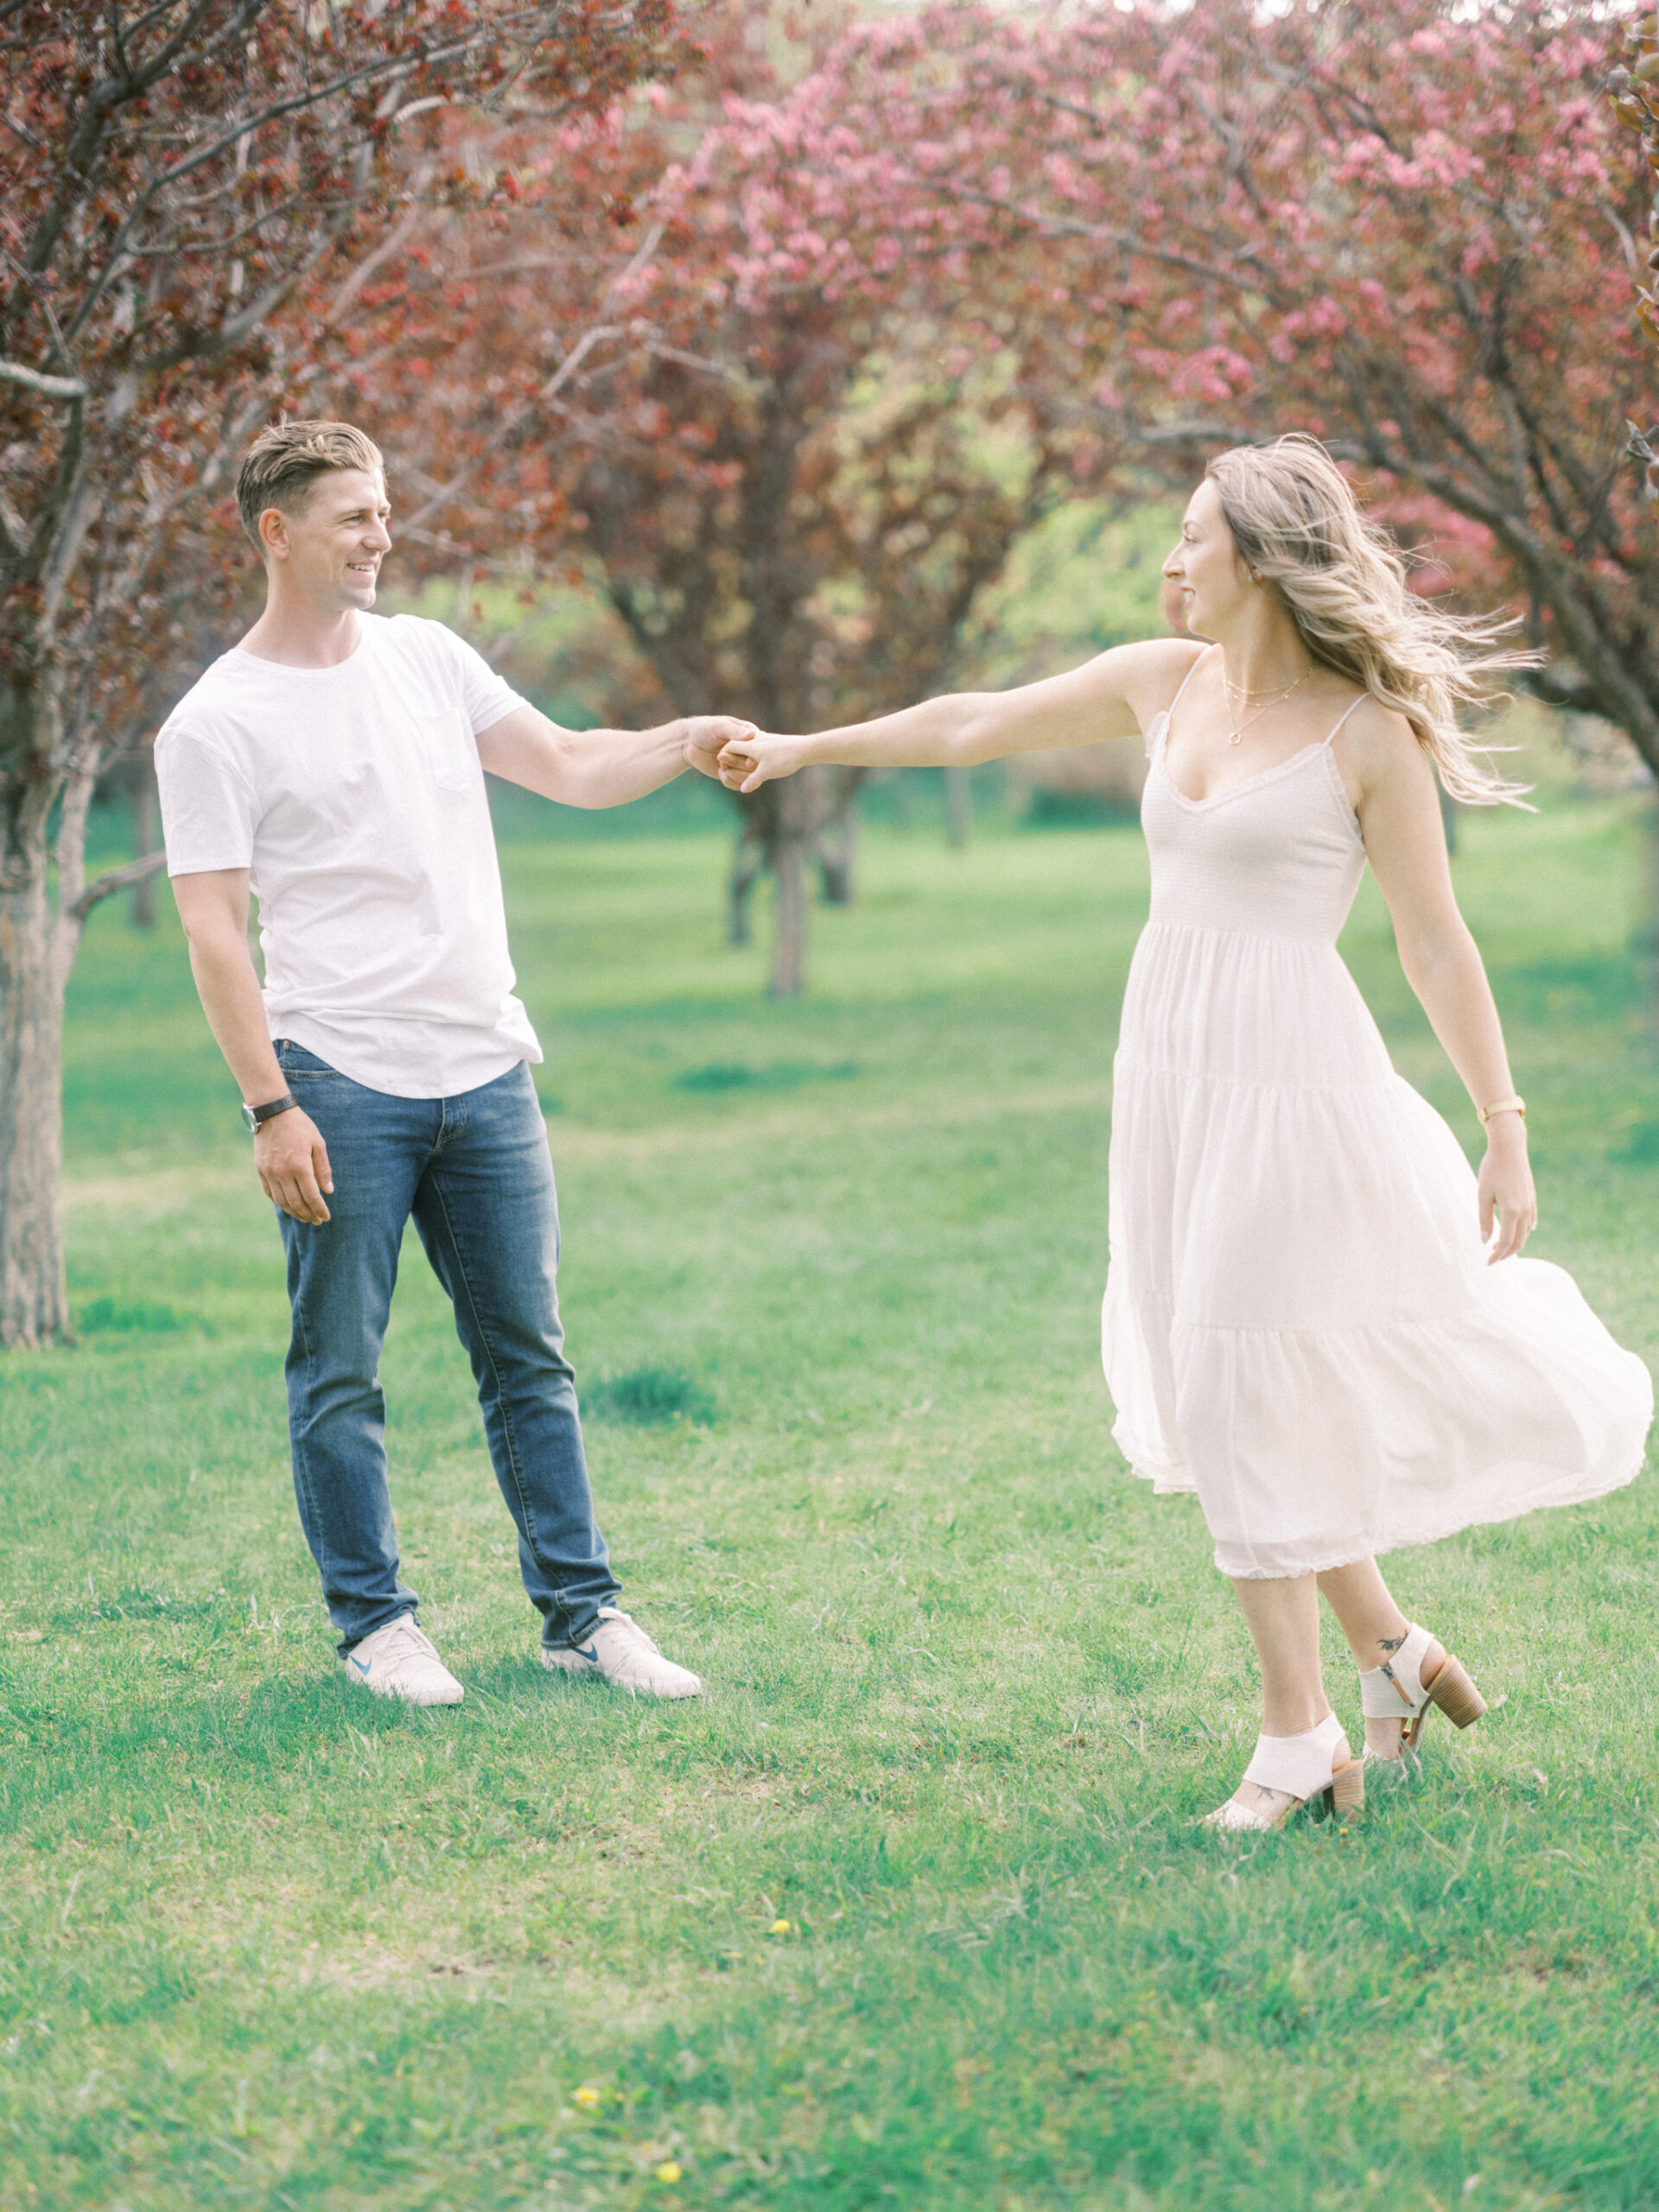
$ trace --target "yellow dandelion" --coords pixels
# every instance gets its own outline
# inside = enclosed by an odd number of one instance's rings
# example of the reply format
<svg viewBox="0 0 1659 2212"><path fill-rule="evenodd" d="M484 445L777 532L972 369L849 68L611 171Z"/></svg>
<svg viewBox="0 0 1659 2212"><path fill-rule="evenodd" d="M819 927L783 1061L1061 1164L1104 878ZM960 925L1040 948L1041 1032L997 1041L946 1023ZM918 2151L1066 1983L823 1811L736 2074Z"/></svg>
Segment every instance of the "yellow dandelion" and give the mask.
<svg viewBox="0 0 1659 2212"><path fill-rule="evenodd" d="M595 2087L585 2084L577 2088L574 2093L574 2101L579 2106L585 2107L594 2107L601 2101L601 2092Z"/></svg>
<svg viewBox="0 0 1659 2212"><path fill-rule="evenodd" d="M789 1935L791 1931L791 1923L788 1919L781 1917L774 1920L771 1925L770 1933L775 1936L782 1936Z"/></svg>
<svg viewBox="0 0 1659 2212"><path fill-rule="evenodd" d="M671 2184L679 2181L683 2176L683 2169L677 2162L671 2159L659 2164L655 2169L655 2177L660 2182Z"/></svg>

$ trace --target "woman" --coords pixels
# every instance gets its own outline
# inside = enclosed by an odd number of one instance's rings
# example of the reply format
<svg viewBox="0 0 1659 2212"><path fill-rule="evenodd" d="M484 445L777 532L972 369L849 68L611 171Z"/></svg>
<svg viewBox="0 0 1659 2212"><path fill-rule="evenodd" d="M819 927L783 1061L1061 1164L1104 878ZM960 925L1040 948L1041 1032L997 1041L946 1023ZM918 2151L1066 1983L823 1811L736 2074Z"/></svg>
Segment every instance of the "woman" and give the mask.
<svg viewBox="0 0 1659 2212"><path fill-rule="evenodd" d="M1412 596L1393 545L1363 518L1349 485L1317 442L1294 436L1218 456L1193 495L1164 574L1180 591L1189 636L1111 649L1077 671L1004 694L945 696L848 730L732 741L721 756L723 780L747 791L809 763L944 765L1145 732L1150 762L1142 814L1154 868L1151 915L1132 963L1116 1062L1103 1359L1126 1458L1160 1491L1195 1491L1261 1659L1263 1727L1236 1794L1208 1818L1223 1829L1275 1828L1303 1803L1361 1804L1363 1777L1321 1683L1317 1593L1330 1600L1358 1666L1367 1757L1395 1762L1416 1743L1431 1704L1465 1727L1485 1709L1462 1666L1399 1609L1376 1567L1376 1553L1610 1491L1636 1476L1653 1406L1646 1368L1613 1343L1563 1271L1519 1257L1536 1219L1524 1120L1482 961L1455 905L1434 779L1472 804L1519 796L1471 750L1455 713L1510 657L1491 648L1501 625L1459 621ZM1334 948L1368 858L1389 907L1403 969L1481 1116L1487 1148L1476 1179L1449 1128L1391 1068L1381 1037Z"/></svg>

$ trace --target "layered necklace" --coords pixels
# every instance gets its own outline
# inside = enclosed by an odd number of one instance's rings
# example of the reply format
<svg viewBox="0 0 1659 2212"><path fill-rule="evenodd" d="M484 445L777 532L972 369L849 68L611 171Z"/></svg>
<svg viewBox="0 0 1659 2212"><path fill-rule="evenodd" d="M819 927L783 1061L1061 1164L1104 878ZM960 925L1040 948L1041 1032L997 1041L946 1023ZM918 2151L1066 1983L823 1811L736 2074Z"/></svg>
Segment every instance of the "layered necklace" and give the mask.
<svg viewBox="0 0 1659 2212"><path fill-rule="evenodd" d="M1228 699L1232 728L1228 742L1234 747L1239 745L1245 731L1273 708L1282 703L1296 692L1312 672L1311 663L1292 683L1277 691L1266 694L1252 690L1249 687L1235 684L1223 668L1223 680ZM1239 720L1240 714L1254 699L1262 702Z"/></svg>

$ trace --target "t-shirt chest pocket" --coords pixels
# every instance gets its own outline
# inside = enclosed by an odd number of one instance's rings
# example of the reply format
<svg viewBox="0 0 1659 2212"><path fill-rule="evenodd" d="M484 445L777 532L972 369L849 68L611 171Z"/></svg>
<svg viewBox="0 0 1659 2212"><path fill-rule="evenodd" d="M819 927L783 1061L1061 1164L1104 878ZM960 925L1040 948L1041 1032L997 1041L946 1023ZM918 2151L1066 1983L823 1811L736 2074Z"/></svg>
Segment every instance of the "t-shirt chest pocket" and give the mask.
<svg viewBox="0 0 1659 2212"><path fill-rule="evenodd" d="M459 708L435 709L425 707L410 711L407 719L412 758L442 789L457 792L471 790L474 779L475 759L472 737Z"/></svg>

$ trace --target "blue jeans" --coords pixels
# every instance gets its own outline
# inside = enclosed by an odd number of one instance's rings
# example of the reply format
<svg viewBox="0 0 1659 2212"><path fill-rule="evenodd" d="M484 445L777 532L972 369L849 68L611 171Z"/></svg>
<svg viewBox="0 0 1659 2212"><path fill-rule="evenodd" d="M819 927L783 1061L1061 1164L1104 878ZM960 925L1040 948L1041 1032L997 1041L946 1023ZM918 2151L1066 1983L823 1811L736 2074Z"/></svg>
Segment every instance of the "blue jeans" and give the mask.
<svg viewBox="0 0 1659 2212"><path fill-rule="evenodd" d="M412 1216L432 1268L450 1299L476 1381L494 1473L517 1527L522 1576L550 1645L578 1640L619 1590L595 1521L571 1369L564 1357L556 1292L558 1230L556 1191L543 1121L524 1063L490 1084L450 1098L404 1099L361 1086L292 1041L278 1040L277 1057L289 1088L322 1135L334 1179L328 1223L311 1226L279 1213L293 1322L286 1374L293 1471L299 1513L343 1651L419 1603L399 1576L397 1543L389 1497L379 1363L405 1224Z"/></svg>

